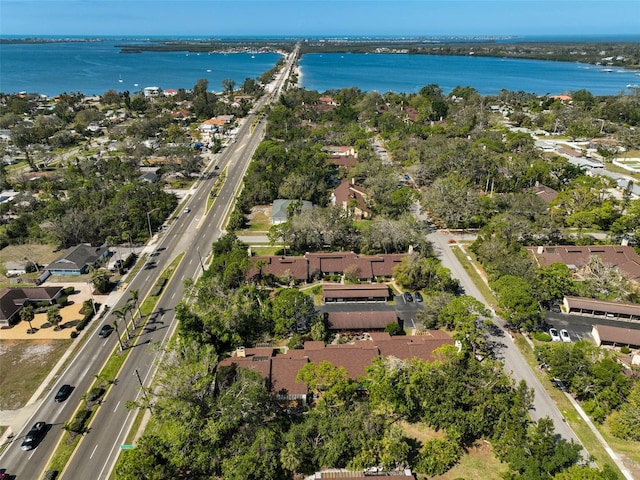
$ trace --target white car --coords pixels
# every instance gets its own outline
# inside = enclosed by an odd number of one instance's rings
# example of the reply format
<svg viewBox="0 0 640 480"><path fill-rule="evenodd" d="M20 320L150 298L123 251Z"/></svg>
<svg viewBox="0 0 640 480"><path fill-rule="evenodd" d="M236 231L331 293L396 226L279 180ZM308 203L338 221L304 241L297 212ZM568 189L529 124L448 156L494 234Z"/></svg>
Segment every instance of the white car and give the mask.
<svg viewBox="0 0 640 480"><path fill-rule="evenodd" d="M555 328L550 328L549 333L549 334L551 337L552 341L556 342L560 342L561 340L561 338L558 332Z"/></svg>
<svg viewBox="0 0 640 480"><path fill-rule="evenodd" d="M571 339L569 334L567 330L566 329L562 329L561 331L560 329L560 336L563 342L571 342Z"/></svg>
<svg viewBox="0 0 640 480"><path fill-rule="evenodd" d="M184 208L184 213L188 213L190 212L190 208Z"/></svg>

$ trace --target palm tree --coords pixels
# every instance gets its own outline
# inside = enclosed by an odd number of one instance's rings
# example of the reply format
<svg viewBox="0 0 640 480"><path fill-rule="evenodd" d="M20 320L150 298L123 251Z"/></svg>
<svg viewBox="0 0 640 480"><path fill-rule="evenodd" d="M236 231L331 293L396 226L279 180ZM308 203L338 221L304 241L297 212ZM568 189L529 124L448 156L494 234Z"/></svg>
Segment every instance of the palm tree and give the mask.
<svg viewBox="0 0 640 480"><path fill-rule="evenodd" d="M63 318L61 314L60 313L60 309L56 306L49 308L47 312L47 318L48 322L54 325L54 330L58 331L59 330L60 330L59 324L62 320Z"/></svg>
<svg viewBox="0 0 640 480"><path fill-rule="evenodd" d="M113 325L114 330L116 331L116 335L119 343L120 349L120 351L124 351L124 346L121 339L119 332L117 320L114 320L112 325Z"/></svg>
<svg viewBox="0 0 640 480"><path fill-rule="evenodd" d="M30 305L26 305L20 312L20 319L29 323L29 331L31 332L34 330L31 323L35 316L34 307Z"/></svg>
<svg viewBox="0 0 640 480"><path fill-rule="evenodd" d="M131 300L135 305L136 309L137 309L138 316L142 321L142 315L139 304L138 299L139 301L139 290L131 290ZM136 327L135 320L134 321L134 327Z"/></svg>
<svg viewBox="0 0 640 480"><path fill-rule="evenodd" d="M131 315L131 334L129 335L133 336L136 327L135 325L134 316L132 312L135 307L132 303L127 303L121 307L125 314L125 321L126 319L126 315L130 313ZM128 325L128 322L125 324Z"/></svg>
<svg viewBox="0 0 640 480"><path fill-rule="evenodd" d="M129 340L130 339L130 335L128 330L126 327L126 318L127 312L124 307L121 307L121 308L113 310L113 314L119 319L123 320L125 326L125 330L127 334L127 339ZM116 325L118 321L114 321L114 325ZM116 330L117 332L117 327Z"/></svg>

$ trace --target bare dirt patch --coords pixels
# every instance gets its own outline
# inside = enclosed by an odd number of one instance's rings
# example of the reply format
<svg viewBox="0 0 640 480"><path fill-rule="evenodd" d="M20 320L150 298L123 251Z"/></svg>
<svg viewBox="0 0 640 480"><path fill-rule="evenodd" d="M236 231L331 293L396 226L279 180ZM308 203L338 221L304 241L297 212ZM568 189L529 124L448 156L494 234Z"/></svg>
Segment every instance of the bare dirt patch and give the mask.
<svg viewBox="0 0 640 480"><path fill-rule="evenodd" d="M504 473L508 471L508 466L497 459L493 452L491 444L483 440L479 440L463 455L459 463L445 474L440 476L429 477L433 480L452 480L460 478L471 479L496 480L501 480Z"/></svg>
<svg viewBox="0 0 640 480"><path fill-rule="evenodd" d="M16 409L24 406L72 342L72 340L47 340L0 340L0 404L0 409Z"/></svg>
<svg viewBox="0 0 640 480"><path fill-rule="evenodd" d="M270 219L272 209L271 205L261 205L259 206L254 206L251 211L247 216L249 226L247 230L253 232L260 231L267 232L271 226Z"/></svg>
<svg viewBox="0 0 640 480"><path fill-rule="evenodd" d="M10 245L0 250L0 272L5 272L4 266L5 262L12 261L20 262L25 260L34 262L40 265L47 265L57 258L61 253L61 251L56 251L56 247L52 245L27 244L21 245ZM0 273L0 281L5 282L8 280L4 273Z"/></svg>

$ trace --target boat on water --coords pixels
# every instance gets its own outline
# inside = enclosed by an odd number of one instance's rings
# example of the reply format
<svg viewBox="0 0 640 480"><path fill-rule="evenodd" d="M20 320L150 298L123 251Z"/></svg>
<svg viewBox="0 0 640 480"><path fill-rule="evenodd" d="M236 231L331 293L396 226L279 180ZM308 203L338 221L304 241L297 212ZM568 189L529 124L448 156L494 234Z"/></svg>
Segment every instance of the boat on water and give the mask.
<svg viewBox="0 0 640 480"><path fill-rule="evenodd" d="M613 69L607 68L606 68L601 71L607 73L613 72Z"/></svg>

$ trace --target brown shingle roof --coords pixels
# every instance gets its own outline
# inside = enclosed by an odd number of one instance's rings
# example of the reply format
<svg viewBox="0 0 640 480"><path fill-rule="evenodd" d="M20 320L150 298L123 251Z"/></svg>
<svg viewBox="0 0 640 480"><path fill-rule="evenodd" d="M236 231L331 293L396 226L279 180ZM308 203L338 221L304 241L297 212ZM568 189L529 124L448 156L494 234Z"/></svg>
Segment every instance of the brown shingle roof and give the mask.
<svg viewBox="0 0 640 480"><path fill-rule="evenodd" d="M255 277L258 273L257 262L265 263L261 268L262 274L266 276L270 274L279 277L283 277L289 273L297 280L302 281L306 281L309 275L308 268L308 261L305 257L282 256L257 256L250 259L253 265L248 274L249 278Z"/></svg>
<svg viewBox="0 0 640 480"><path fill-rule="evenodd" d="M354 312L329 312L327 318L329 329L336 330L360 330L385 329L388 324L395 322L397 323L397 317L395 311L358 311Z"/></svg>
<svg viewBox="0 0 640 480"><path fill-rule="evenodd" d="M640 304L618 302L599 300L591 298L568 296L564 296L564 305L571 311L573 309L588 311L604 312L621 315L640 317Z"/></svg>
<svg viewBox="0 0 640 480"><path fill-rule="evenodd" d="M365 369L378 356L394 356L401 359L419 358L429 360L434 349L446 344L453 344L451 337L440 331L430 331L427 335L392 337L387 333L371 332L372 341L366 340L358 341L353 344L333 345L326 345L322 342L305 342L304 349L290 350L284 355L269 356L275 349L245 349L245 357L231 357L219 361L219 367L237 366L252 369L261 373L271 387L272 392L277 394L284 390L289 395L304 395L307 391L307 386L295 380L300 369L308 362L319 363L326 360L334 365L344 367L350 378L354 379L365 375Z"/></svg>
<svg viewBox="0 0 640 480"><path fill-rule="evenodd" d="M295 380L300 369L309 361L305 358L293 358L280 356L271 359L271 371L270 386L272 391L277 394L294 395L307 395L308 389L305 383Z"/></svg>
<svg viewBox="0 0 640 480"><path fill-rule="evenodd" d="M594 332L599 338L601 343L607 343L621 345L636 346L640 346L640 330L635 330L627 328L599 325L594 325L593 328Z"/></svg>
<svg viewBox="0 0 640 480"><path fill-rule="evenodd" d="M624 276L630 280L640 281L640 258L633 248L629 246L611 245L591 245L589 246L549 246L527 247L528 251L536 260L541 267L545 267L553 263L562 263L567 265L574 270L579 270L584 267L592 256L599 256L604 264L614 266L618 268Z"/></svg>
<svg viewBox="0 0 640 480"><path fill-rule="evenodd" d="M343 179L340 185L333 190L332 195L332 200L334 204L342 208L349 208L349 200L355 200L357 204L357 208L366 216L371 216L371 210L367 205L365 199L369 196L365 190L353 184L347 179Z"/></svg>
<svg viewBox="0 0 640 480"><path fill-rule="evenodd" d="M357 266L360 280L371 280L377 277L392 277L394 267L400 264L406 254L390 254L367 256L358 255L352 252L318 252L306 254L302 257L284 256L258 256L249 258L253 265L247 275L249 279L258 276L257 262L263 262L262 275L284 276L287 272L291 273L296 280L304 281L319 275L334 273L343 274L348 267Z"/></svg>
<svg viewBox="0 0 640 480"><path fill-rule="evenodd" d="M324 284L322 287L322 294L324 299L331 299L346 298L350 299L357 298L361 298L365 299L370 298L387 298L389 295L389 287L384 284L364 284L350 285Z"/></svg>

